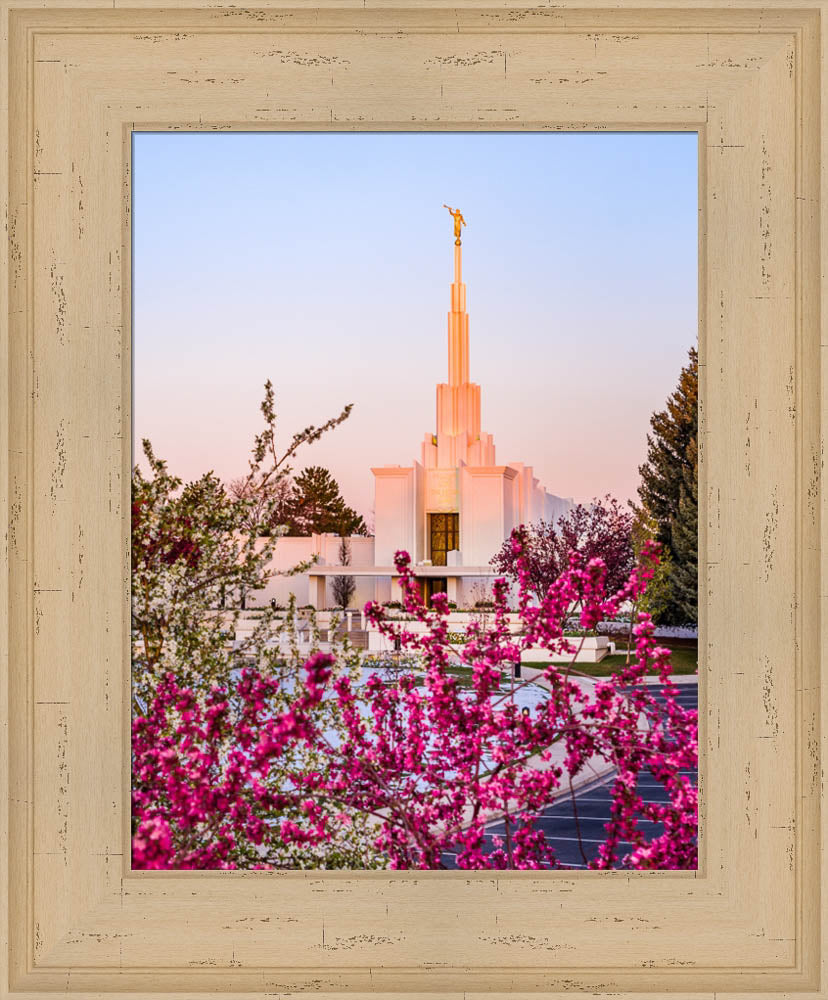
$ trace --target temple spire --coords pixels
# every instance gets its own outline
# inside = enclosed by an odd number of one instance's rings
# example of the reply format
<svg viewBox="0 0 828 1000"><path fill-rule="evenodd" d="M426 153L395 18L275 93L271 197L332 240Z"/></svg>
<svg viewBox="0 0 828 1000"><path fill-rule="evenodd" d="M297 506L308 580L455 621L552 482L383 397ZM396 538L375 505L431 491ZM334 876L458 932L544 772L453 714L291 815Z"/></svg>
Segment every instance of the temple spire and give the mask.
<svg viewBox="0 0 828 1000"><path fill-rule="evenodd" d="M453 219L453 228L455 240L454 255L454 281L451 287L451 307L448 317L448 385L459 386L469 382L469 361L468 316L466 312L465 287L462 281L462 251L461 238L462 228L466 223L461 211L445 205Z"/></svg>
<svg viewBox="0 0 828 1000"><path fill-rule="evenodd" d="M462 255L461 234L465 221L460 210L446 206L454 220L454 280L451 285L450 308L448 315L448 381L437 385L436 402L436 435L427 435L423 443L423 463L426 468L457 468L460 463L471 467L494 466L495 452L491 436L481 431L481 411L480 386L470 382L469 349L469 319L466 309L466 289L462 279Z"/></svg>
<svg viewBox="0 0 828 1000"><path fill-rule="evenodd" d="M469 381L469 318L466 309L466 288L462 280L462 247L455 244L454 253L454 281L451 286L451 306L448 316L448 385L459 386Z"/></svg>

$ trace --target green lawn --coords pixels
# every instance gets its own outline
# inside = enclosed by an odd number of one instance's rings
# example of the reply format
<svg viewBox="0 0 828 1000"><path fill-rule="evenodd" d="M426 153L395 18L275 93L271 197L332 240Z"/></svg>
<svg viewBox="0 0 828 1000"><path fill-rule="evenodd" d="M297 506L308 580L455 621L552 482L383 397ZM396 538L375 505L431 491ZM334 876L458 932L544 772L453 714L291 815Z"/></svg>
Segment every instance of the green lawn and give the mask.
<svg viewBox="0 0 828 1000"><path fill-rule="evenodd" d="M696 674L698 666L698 655L697 648L684 645L674 645L668 640L658 640L659 645L666 646L672 650L672 674L683 675ZM622 652L607 656L599 663L579 663L575 665L578 670L591 676L603 677L611 675L626 663L626 654ZM524 666L533 667L537 669L543 669L546 665L542 663L525 663Z"/></svg>
<svg viewBox="0 0 828 1000"><path fill-rule="evenodd" d="M697 648L684 644L675 644L668 640L659 640L659 644L672 649L672 674L688 675L697 673ZM626 663L626 654L622 652L606 657L599 663L578 663L575 668L582 673L597 677L605 677L611 675ZM446 675L456 677L462 687L469 689L472 685L472 669L468 665L453 663L446 668ZM542 670L547 664L535 662L529 662L522 665ZM424 678L420 673L416 679L416 686L423 686ZM508 677L504 676L501 690L507 689L509 685ZM562 669L567 664L558 664Z"/></svg>

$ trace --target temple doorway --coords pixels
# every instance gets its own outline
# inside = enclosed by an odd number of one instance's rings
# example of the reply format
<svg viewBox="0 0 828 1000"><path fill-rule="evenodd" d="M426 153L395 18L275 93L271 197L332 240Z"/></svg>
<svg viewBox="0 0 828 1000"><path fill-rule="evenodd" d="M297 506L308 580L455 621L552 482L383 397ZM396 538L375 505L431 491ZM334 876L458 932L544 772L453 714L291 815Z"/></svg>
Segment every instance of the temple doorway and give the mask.
<svg viewBox="0 0 828 1000"><path fill-rule="evenodd" d="M423 601L426 606L430 606L432 598L436 593L447 593L447 579L439 577L428 577L423 579L423 586L422 593Z"/></svg>

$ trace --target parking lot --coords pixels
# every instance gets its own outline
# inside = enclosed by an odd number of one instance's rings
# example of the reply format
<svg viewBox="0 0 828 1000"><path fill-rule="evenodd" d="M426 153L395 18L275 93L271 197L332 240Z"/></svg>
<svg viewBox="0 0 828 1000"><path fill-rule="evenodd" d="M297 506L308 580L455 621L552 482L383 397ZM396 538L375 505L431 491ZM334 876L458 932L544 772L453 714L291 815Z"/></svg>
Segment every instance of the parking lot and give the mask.
<svg viewBox="0 0 828 1000"><path fill-rule="evenodd" d="M613 778L611 773L605 778L582 787L575 794L575 802L569 794L563 795L539 815L536 821L538 827L543 830L546 840L551 843L562 865L574 869L585 869L597 855L599 846L606 838L604 825L610 820L610 790ZM642 773L637 784L644 802L666 803L668 797L662 785L648 773ZM698 686L695 682L678 684L679 692L677 700L684 708L698 708ZM494 836L504 836L505 828L503 820L494 822L486 828L486 844L491 850ZM639 826L647 835L656 836L664 832L661 824L642 821ZM455 855L444 854L442 859L447 868L456 868ZM618 854L623 854L631 846L622 842L619 846ZM696 782L697 772L683 771Z"/></svg>

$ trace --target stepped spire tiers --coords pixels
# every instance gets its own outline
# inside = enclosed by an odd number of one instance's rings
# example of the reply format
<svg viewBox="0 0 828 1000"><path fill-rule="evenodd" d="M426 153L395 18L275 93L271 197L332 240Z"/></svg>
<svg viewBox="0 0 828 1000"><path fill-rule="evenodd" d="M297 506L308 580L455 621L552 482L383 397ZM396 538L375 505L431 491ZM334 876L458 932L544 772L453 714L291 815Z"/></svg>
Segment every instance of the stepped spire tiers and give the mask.
<svg viewBox="0 0 828 1000"><path fill-rule="evenodd" d="M491 435L481 432L481 386L469 381L469 318L466 308L466 287L462 280L462 248L459 236L461 214L450 209L455 220L454 277L450 292L450 309L448 313L448 382L436 385L436 434L425 436L422 447L422 463L427 468L455 468L461 462L469 466L493 466L495 462L495 450Z"/></svg>

